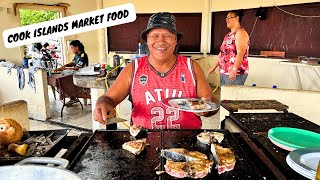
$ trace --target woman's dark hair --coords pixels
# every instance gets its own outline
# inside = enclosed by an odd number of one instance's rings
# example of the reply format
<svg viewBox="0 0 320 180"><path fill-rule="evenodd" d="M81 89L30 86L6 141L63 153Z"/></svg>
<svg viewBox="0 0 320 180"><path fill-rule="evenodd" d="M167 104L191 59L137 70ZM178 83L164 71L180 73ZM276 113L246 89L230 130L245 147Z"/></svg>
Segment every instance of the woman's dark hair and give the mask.
<svg viewBox="0 0 320 180"><path fill-rule="evenodd" d="M229 13L233 13L237 16L239 17L239 22L241 22L242 18L244 14L244 13L243 9L238 9L240 10L235 10L229 11Z"/></svg>
<svg viewBox="0 0 320 180"><path fill-rule="evenodd" d="M46 41L43 45L44 48L48 47L49 45L48 41L47 43Z"/></svg>
<svg viewBox="0 0 320 180"><path fill-rule="evenodd" d="M70 43L70 47L71 45L74 46L78 47L79 51L84 52L85 51L84 48L83 44L78 40L72 40Z"/></svg>
<svg viewBox="0 0 320 180"><path fill-rule="evenodd" d="M35 43L34 42L34 47L40 51L41 48L43 47L41 43L39 42Z"/></svg>

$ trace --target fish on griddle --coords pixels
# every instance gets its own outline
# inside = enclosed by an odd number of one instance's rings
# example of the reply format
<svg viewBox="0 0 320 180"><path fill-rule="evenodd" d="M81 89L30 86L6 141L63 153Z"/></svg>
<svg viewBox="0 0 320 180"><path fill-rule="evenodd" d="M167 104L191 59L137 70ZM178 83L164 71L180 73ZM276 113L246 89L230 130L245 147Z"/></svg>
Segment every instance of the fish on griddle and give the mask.
<svg viewBox="0 0 320 180"><path fill-rule="evenodd" d="M206 155L200 152L196 151L189 151L185 149L181 148L172 148L170 149L165 149L161 150L161 156L167 159L165 166L164 164L165 170L166 172L173 177L182 178L188 177L196 179L197 178L202 178L206 176L207 176L207 174L211 172L211 169L214 162L212 160L208 160Z"/></svg>
<svg viewBox="0 0 320 180"><path fill-rule="evenodd" d="M165 149L161 150L161 156L169 160L172 160L176 162L188 162L198 160L208 159L206 158L208 157L204 154L200 152L196 151L189 151L183 148L172 148L170 149Z"/></svg>

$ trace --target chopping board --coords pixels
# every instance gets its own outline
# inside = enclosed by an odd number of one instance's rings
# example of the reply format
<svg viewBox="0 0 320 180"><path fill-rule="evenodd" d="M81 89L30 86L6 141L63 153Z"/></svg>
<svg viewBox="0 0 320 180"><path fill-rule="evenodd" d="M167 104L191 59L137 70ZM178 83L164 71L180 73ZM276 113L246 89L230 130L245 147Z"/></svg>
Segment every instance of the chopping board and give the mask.
<svg viewBox="0 0 320 180"><path fill-rule="evenodd" d="M275 100L222 100L220 104L223 107L230 112L236 112L239 110L247 110L266 109L274 109L278 111L286 111L289 107Z"/></svg>
<svg viewBox="0 0 320 180"><path fill-rule="evenodd" d="M158 175L156 173L156 167L159 166L159 170L164 170L164 165L167 159L160 157L160 150L164 148L184 148L190 151L198 151L206 154L209 159L213 158L210 151L210 147L197 141L196 136L205 130L157 130L147 131L138 138L146 137L149 144L143 152L136 156L122 149L122 144L132 139L129 134L128 130L97 130L89 140L87 146L82 151L83 154L78 161L76 161L72 170L79 175L85 180L94 179L159 179L177 179L165 173ZM231 148L234 152L236 157L236 164L234 170L219 175L216 169L213 168L211 172L203 179L258 179L262 179L262 177L259 173L250 159L242 149L230 132L226 130L214 130L224 134L225 138L221 143L222 146Z"/></svg>

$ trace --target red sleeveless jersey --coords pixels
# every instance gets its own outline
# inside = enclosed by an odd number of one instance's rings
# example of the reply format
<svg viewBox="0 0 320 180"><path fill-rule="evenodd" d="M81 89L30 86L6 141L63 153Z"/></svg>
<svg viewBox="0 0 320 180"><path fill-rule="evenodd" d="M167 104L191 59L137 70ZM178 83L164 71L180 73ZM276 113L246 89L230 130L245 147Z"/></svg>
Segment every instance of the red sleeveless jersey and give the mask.
<svg viewBox="0 0 320 180"><path fill-rule="evenodd" d="M171 97L189 97L193 98L197 97L196 86L196 81L193 68L192 61L191 59L178 55L176 61L171 70L164 74L158 72L149 64L147 56L135 60L134 62L131 86L131 92L133 104L132 119L133 124L138 124L148 129L200 129L202 125L200 118L193 113L189 112L181 111L166 107L161 102L163 99Z"/></svg>

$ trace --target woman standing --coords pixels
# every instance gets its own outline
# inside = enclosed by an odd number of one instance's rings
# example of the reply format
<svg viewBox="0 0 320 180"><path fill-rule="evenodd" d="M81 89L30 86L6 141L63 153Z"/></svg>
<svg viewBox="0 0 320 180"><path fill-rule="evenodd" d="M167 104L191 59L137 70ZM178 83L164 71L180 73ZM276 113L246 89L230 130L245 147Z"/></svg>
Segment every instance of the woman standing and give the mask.
<svg viewBox="0 0 320 180"><path fill-rule="evenodd" d="M243 85L245 82L248 75L248 62L249 44L250 46L249 40L249 36L247 32L242 28L240 23L242 19L243 14L243 10L233 10L228 13L226 19L227 28L228 28L232 31L226 35L220 48L220 52L218 56L218 60L214 64L207 72L208 74L214 72L219 65L220 71L220 87L224 84L232 84Z"/></svg>

